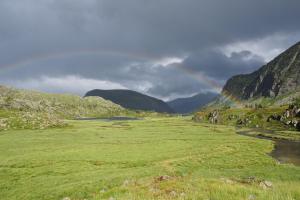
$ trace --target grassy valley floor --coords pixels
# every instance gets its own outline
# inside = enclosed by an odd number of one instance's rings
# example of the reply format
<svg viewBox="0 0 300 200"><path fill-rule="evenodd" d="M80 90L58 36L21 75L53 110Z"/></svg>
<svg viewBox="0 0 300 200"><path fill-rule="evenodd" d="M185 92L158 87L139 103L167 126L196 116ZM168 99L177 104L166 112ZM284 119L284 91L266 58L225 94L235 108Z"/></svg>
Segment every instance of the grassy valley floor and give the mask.
<svg viewBox="0 0 300 200"><path fill-rule="evenodd" d="M71 126L57 129L33 130L12 130L0 132L0 199L5 200L66 199L64 200L103 199L189 199L219 200L223 199L238 200L242 199L285 200L300 200L300 167L289 164L280 164L268 155L274 146L271 141L258 139L235 134L235 127L195 123L188 118L172 118L149 118L144 120L115 122L93 121L68 121Z"/></svg>

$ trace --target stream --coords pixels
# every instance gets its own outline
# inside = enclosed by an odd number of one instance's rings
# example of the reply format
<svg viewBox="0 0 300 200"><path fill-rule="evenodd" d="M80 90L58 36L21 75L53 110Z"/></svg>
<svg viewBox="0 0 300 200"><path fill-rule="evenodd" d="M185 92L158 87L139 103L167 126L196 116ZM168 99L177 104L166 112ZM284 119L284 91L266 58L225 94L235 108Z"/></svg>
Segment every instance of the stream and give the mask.
<svg viewBox="0 0 300 200"><path fill-rule="evenodd" d="M237 131L237 134L246 136L253 137L261 139L265 139L273 141L275 146L274 147L273 151L269 154L271 156L277 160L281 163L291 163L297 166L300 166L300 141L295 141L283 139L274 139L260 135L251 135L250 133L254 131L264 133L270 133L275 131L267 130L255 129L253 130L241 131Z"/></svg>
<svg viewBox="0 0 300 200"><path fill-rule="evenodd" d="M245 136L253 137L261 139L265 139L273 141L275 146L274 147L273 151L269 154L271 156L277 160L281 163L291 163L297 166L300 166L300 141L295 141L283 139L275 139L261 135L253 135L249 133L254 132L252 131L263 133L274 133L274 131L270 130L256 129L252 129L254 130L241 131L237 131L237 134ZM120 121L137 120L141 120L141 118L128 117L124 117L120 116L121 117L100 118L79 118L75 120L91 120L110 121Z"/></svg>

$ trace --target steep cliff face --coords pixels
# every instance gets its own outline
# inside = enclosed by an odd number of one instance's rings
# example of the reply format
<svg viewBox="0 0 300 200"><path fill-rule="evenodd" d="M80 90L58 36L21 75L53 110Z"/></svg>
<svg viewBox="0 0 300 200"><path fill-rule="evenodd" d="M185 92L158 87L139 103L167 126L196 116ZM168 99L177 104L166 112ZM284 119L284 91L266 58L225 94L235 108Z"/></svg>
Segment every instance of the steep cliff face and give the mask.
<svg viewBox="0 0 300 200"><path fill-rule="evenodd" d="M222 91L224 93L226 93L240 99L246 100L251 98L268 97L275 97L287 94L296 91L300 91L300 42L299 42L281 54L269 63L262 67L258 70L250 74L243 75L239 75L235 76L228 80Z"/></svg>

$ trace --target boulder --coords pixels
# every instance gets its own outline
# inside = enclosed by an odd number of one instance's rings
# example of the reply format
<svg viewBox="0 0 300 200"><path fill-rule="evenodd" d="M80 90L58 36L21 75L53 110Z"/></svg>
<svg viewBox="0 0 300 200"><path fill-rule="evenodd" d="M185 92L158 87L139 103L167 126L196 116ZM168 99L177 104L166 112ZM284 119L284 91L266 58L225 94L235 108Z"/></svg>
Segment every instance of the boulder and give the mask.
<svg viewBox="0 0 300 200"><path fill-rule="evenodd" d="M298 122L296 126L297 130L300 131L300 122Z"/></svg>
<svg viewBox="0 0 300 200"><path fill-rule="evenodd" d="M299 107L295 106L294 107L291 111L293 117L295 117L298 113L298 108Z"/></svg>
<svg viewBox="0 0 300 200"><path fill-rule="evenodd" d="M288 109L287 108L283 115L283 118L288 119L286 118L300 117L300 108L298 108L298 107L294 105L290 105Z"/></svg>
<svg viewBox="0 0 300 200"><path fill-rule="evenodd" d="M228 120L233 120L238 118L238 116L236 115L229 115L228 118Z"/></svg>
<svg viewBox="0 0 300 200"><path fill-rule="evenodd" d="M124 185L125 187L129 185L130 183L130 181L129 180L125 180L123 183L123 187Z"/></svg>
<svg viewBox="0 0 300 200"><path fill-rule="evenodd" d="M260 187L264 189L264 190L269 189L273 187L273 185L271 181L261 181L259 185L260 185Z"/></svg>
<svg viewBox="0 0 300 200"><path fill-rule="evenodd" d="M99 192L102 194L106 192L106 189L101 189Z"/></svg>
<svg viewBox="0 0 300 200"><path fill-rule="evenodd" d="M290 121L286 121L285 124L287 125L291 125L292 122Z"/></svg>
<svg viewBox="0 0 300 200"><path fill-rule="evenodd" d="M244 123L242 119L238 119L237 121L237 125L243 125Z"/></svg>
<svg viewBox="0 0 300 200"><path fill-rule="evenodd" d="M155 179L158 181L164 181L172 179L172 177L167 175L163 175Z"/></svg>
<svg viewBox="0 0 300 200"><path fill-rule="evenodd" d="M290 116L290 110L288 109L284 112L283 117L285 118L289 118Z"/></svg>
<svg viewBox="0 0 300 200"><path fill-rule="evenodd" d="M271 188L273 185L271 181L264 181L264 184L269 188Z"/></svg>
<svg viewBox="0 0 300 200"><path fill-rule="evenodd" d="M196 115L192 117L192 120L198 122L202 122L204 120L203 116L200 116L196 114Z"/></svg>
<svg viewBox="0 0 300 200"><path fill-rule="evenodd" d="M215 124L217 124L219 121L219 111L216 110L214 111L208 114L210 115L208 116L209 118L210 123Z"/></svg>
<svg viewBox="0 0 300 200"><path fill-rule="evenodd" d="M295 119L294 118L291 122L291 125L296 128L298 124L298 121Z"/></svg>
<svg viewBox="0 0 300 200"><path fill-rule="evenodd" d="M295 108L296 106L292 104L288 106L290 107L287 109L291 110Z"/></svg>
<svg viewBox="0 0 300 200"><path fill-rule="evenodd" d="M176 191L172 191L168 194L174 197L178 196L177 195L177 192Z"/></svg>
<svg viewBox="0 0 300 200"><path fill-rule="evenodd" d="M300 109L297 109L295 115L296 117L300 117Z"/></svg>
<svg viewBox="0 0 300 200"><path fill-rule="evenodd" d="M270 122L272 120L277 121L281 121L282 120L282 116L277 114L272 114L274 115L269 116L267 120L267 122Z"/></svg>
<svg viewBox="0 0 300 200"><path fill-rule="evenodd" d="M248 198L248 200L255 200L256 198L256 196L252 194L250 194Z"/></svg>

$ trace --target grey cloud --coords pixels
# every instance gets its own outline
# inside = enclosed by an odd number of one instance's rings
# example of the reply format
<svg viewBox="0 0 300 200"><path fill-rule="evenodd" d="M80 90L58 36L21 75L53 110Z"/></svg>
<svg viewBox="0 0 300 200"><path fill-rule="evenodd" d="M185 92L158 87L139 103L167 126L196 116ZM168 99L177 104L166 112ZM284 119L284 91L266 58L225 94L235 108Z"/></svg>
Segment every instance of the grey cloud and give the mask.
<svg viewBox="0 0 300 200"><path fill-rule="evenodd" d="M299 23L300 13L298 9L300 5L299 0L223 0L162 0L158 1L138 0L39 0L1 0L0 5L0 82L4 83L32 79L38 79L42 76L59 77L73 75L95 80L105 80L120 84L132 89L147 88L147 93L166 98L173 95L187 95L204 90L212 89L208 85L173 67L155 66L155 60L167 57L187 57L183 64L207 75L210 79L219 80L221 85L229 76L238 73L245 73L257 68L263 63L261 56L255 52L240 51L232 52L231 56L226 56L221 52L214 51L218 48L241 41L256 41L276 33L284 35L300 32ZM116 52L116 55L96 54L78 54L66 56L58 56L70 52L86 51ZM285 42L279 48L285 48L289 45ZM136 87L145 83L145 87Z"/></svg>
<svg viewBox="0 0 300 200"><path fill-rule="evenodd" d="M227 80L227 79L236 74L242 74L249 73L255 70L265 64L263 58L257 55L255 55L249 51L233 52L229 57L225 55L221 52L215 51L205 51L198 53L196 53L190 56L185 60L183 65L187 68L191 68L191 69L196 71L200 71L207 75L207 76L212 77L221 81Z"/></svg>

